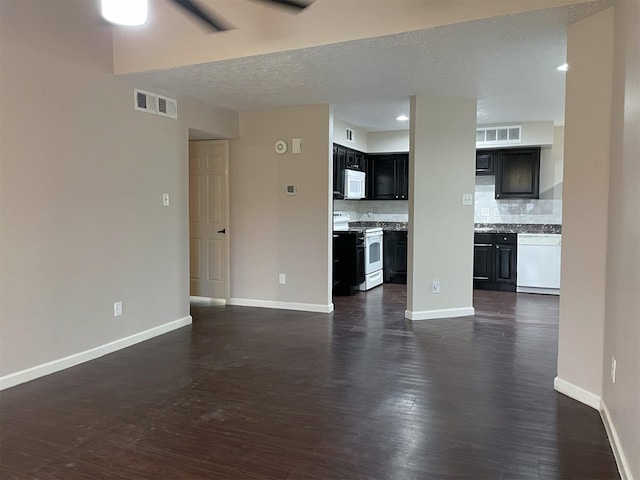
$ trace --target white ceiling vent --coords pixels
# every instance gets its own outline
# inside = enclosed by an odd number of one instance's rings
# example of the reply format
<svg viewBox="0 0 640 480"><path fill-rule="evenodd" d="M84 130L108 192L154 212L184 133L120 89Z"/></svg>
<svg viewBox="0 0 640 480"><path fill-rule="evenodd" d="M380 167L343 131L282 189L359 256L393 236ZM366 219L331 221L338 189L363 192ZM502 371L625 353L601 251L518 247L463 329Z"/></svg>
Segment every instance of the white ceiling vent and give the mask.
<svg viewBox="0 0 640 480"><path fill-rule="evenodd" d="M177 117L177 104L176 100L150 92L138 89L134 89L134 108L137 110L160 115L176 119Z"/></svg>
<svg viewBox="0 0 640 480"><path fill-rule="evenodd" d="M497 126L477 128L476 131L476 146L511 144L521 144L522 142L521 132L522 128L521 125L512 125L510 126Z"/></svg>
<svg viewBox="0 0 640 480"><path fill-rule="evenodd" d="M347 127L346 130L346 140L350 142L354 142L354 131L350 128Z"/></svg>

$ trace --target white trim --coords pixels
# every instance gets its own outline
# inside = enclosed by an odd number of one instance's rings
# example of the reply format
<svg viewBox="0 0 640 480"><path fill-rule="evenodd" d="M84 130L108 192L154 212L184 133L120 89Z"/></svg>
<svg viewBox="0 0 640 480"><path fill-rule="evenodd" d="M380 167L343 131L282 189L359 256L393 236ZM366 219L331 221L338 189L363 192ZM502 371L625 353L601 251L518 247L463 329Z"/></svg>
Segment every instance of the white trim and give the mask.
<svg viewBox="0 0 640 480"><path fill-rule="evenodd" d="M113 341L100 346L29 368L0 377L0 391L68 368L69 368L141 342L191 324L192 320L192 316L187 316L180 319L166 323L138 333Z"/></svg>
<svg viewBox="0 0 640 480"><path fill-rule="evenodd" d="M206 306L222 305L223 306L227 304L227 300L222 298L214 298L198 296L190 296L190 303Z"/></svg>
<svg viewBox="0 0 640 480"><path fill-rule="evenodd" d="M578 386L561 378L556 376L554 379L554 389L559 392L569 397L595 409L600 410L602 401L601 397Z"/></svg>
<svg viewBox="0 0 640 480"><path fill-rule="evenodd" d="M544 294L551 295L560 295L560 288L553 288L533 287L517 286L516 291L518 293Z"/></svg>
<svg viewBox="0 0 640 480"><path fill-rule="evenodd" d="M472 316L476 313L473 307L467 307L463 308L456 308L421 311L413 311L405 310L405 318L413 321L416 320L426 320L446 318L453 318L467 316Z"/></svg>
<svg viewBox="0 0 640 480"><path fill-rule="evenodd" d="M286 302L250 299L234 298L230 298L229 305L266 308L304 311L322 313L331 313L334 308L333 302L327 305L302 303Z"/></svg>
<svg viewBox="0 0 640 480"><path fill-rule="evenodd" d="M631 472L631 467L624 453L617 431L613 422L609 411L603 399L601 402L600 414L611 445L618 468L622 480L633 480L633 476Z"/></svg>

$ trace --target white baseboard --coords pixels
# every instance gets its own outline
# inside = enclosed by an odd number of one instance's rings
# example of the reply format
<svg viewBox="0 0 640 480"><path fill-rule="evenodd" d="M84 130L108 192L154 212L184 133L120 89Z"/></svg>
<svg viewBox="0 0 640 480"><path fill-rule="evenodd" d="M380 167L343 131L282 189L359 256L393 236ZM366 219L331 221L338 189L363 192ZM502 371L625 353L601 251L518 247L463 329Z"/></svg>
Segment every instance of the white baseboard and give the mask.
<svg viewBox="0 0 640 480"><path fill-rule="evenodd" d="M518 293L546 294L549 295L560 295L560 288L553 288L531 287L525 287L517 286L516 291Z"/></svg>
<svg viewBox="0 0 640 480"><path fill-rule="evenodd" d="M193 303L199 305L207 306L211 306L226 305L226 299L220 298L214 298L198 296L190 296L190 303Z"/></svg>
<svg viewBox="0 0 640 480"><path fill-rule="evenodd" d="M334 308L333 302L327 305L302 303L286 302L236 298L230 298L229 305L279 309L294 310L321 313L331 313Z"/></svg>
<svg viewBox="0 0 640 480"><path fill-rule="evenodd" d="M633 480L630 466L628 461L621 446L617 431L613 422L609 411L604 400L601 403L600 413L611 445L618 468L622 480Z"/></svg>
<svg viewBox="0 0 640 480"><path fill-rule="evenodd" d="M192 316L187 316L182 318L108 343L100 346L42 364L0 377L0 391L50 374L51 374L97 358L174 330L192 324Z"/></svg>
<svg viewBox="0 0 640 480"><path fill-rule="evenodd" d="M554 389L560 393L591 407L599 411L601 407L601 397L559 377L554 377Z"/></svg>
<svg viewBox="0 0 640 480"><path fill-rule="evenodd" d="M405 318L413 321L418 320L426 320L446 318L451 318L467 316L473 316L475 312L474 307L468 307L464 308L457 308L433 310L421 311L413 311L405 310Z"/></svg>

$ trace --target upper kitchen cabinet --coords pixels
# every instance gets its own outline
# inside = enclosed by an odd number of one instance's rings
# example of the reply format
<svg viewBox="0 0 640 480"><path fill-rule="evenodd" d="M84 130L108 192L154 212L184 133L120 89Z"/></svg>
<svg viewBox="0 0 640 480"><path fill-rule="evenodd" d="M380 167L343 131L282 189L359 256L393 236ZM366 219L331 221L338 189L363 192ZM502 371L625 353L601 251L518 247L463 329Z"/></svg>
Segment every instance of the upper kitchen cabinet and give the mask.
<svg viewBox="0 0 640 480"><path fill-rule="evenodd" d="M367 198L377 200L408 200L408 154L404 153L402 154L378 154L368 155L368 191Z"/></svg>
<svg viewBox="0 0 640 480"><path fill-rule="evenodd" d="M494 151L490 150L476 150L476 175L495 175Z"/></svg>
<svg viewBox="0 0 640 480"><path fill-rule="evenodd" d="M517 198L524 199L539 199L539 193L540 148L527 148L498 150L493 153L497 154L496 171L496 176L495 199Z"/></svg>
<svg viewBox="0 0 640 480"><path fill-rule="evenodd" d="M355 150L334 143L333 148L333 160L334 164L333 177L334 189L333 187L334 198L341 198L344 194L344 173L345 169L350 169L364 171L366 166L365 157L365 153Z"/></svg>
<svg viewBox="0 0 640 480"><path fill-rule="evenodd" d="M363 171L365 170L365 156L363 152L361 152L346 148L346 168Z"/></svg>

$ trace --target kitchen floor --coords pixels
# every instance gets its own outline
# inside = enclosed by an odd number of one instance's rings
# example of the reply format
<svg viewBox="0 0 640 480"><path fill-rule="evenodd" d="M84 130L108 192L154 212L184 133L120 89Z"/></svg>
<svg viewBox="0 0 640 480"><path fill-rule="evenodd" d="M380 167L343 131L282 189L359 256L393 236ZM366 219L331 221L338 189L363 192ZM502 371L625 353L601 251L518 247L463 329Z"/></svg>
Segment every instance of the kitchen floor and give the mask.
<svg viewBox="0 0 640 480"><path fill-rule="evenodd" d="M558 298L477 290L475 297L476 317L408 323L403 317L406 301L406 286L386 285L351 297L335 297L336 312L332 315L252 308L192 306L193 325L87 363L0 393L0 479L427 479L612 479L620 477L598 412L553 391L557 349Z"/></svg>

